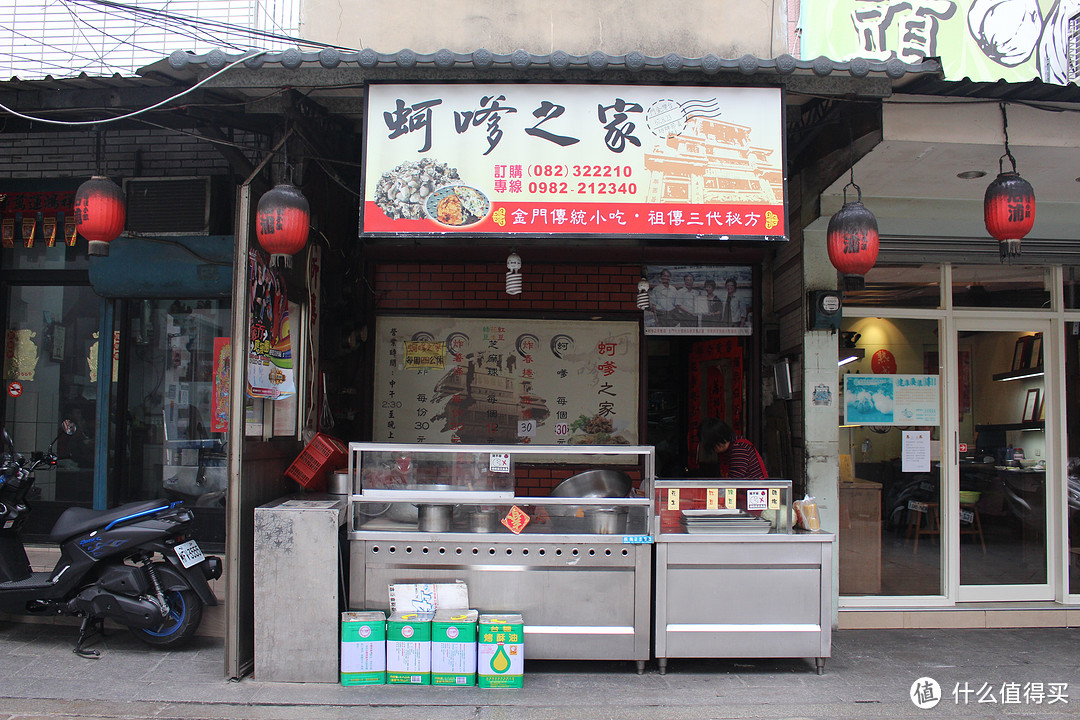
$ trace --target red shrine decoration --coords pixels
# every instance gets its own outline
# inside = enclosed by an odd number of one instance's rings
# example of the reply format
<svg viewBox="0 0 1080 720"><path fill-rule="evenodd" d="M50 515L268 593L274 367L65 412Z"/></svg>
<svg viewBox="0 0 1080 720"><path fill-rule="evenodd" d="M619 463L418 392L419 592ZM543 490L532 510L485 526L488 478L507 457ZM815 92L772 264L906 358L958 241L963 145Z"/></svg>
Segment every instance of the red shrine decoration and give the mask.
<svg viewBox="0 0 1080 720"><path fill-rule="evenodd" d="M987 187L984 198L984 219L986 228L990 235L998 240L1000 257L1004 261L1021 254L1021 239L1031 231L1035 220L1035 198L1032 186L1016 172L1014 160L1012 172L1000 172L995 180Z"/></svg>
<svg viewBox="0 0 1080 720"><path fill-rule="evenodd" d="M865 285L864 275L872 268L876 261L879 249L879 233L876 217L861 203L861 191L857 185L849 183L858 193L858 200L848 203L846 197L847 187L844 188L844 203L841 209L830 218L827 233L827 249L830 260L836 269L844 274L844 285L846 289L862 289Z"/></svg>
<svg viewBox="0 0 1080 720"><path fill-rule="evenodd" d="M256 216L256 230L258 239L262 247L271 254L271 265L277 264L278 258L282 259L287 267L291 267L291 256L304 248L308 238L310 219L309 203L297 187L290 184L279 184L262 196L258 204Z"/></svg>
<svg viewBox="0 0 1080 720"><path fill-rule="evenodd" d="M93 176L77 188L74 200L74 215L77 232L89 241L88 255L109 256L109 243L118 237L123 230L125 223L125 205L123 193L120 187L106 176Z"/></svg>

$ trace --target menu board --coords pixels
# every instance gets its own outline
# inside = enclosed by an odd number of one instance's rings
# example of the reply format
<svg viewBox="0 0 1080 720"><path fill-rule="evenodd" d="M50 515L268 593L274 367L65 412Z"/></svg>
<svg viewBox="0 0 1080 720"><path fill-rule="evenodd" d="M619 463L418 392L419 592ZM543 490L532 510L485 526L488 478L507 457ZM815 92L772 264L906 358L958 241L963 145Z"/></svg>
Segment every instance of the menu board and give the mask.
<svg viewBox="0 0 1080 720"><path fill-rule="evenodd" d="M367 91L363 201L360 231L366 234L568 234L706 236L722 241L739 237L761 240L786 240L782 92L776 88L508 84L373 85Z"/></svg>
<svg viewBox="0 0 1080 720"><path fill-rule="evenodd" d="M599 445L638 444L639 326L634 322L604 322L556 320L385 316L377 318L373 439L382 442L415 443L538 444Z"/></svg>

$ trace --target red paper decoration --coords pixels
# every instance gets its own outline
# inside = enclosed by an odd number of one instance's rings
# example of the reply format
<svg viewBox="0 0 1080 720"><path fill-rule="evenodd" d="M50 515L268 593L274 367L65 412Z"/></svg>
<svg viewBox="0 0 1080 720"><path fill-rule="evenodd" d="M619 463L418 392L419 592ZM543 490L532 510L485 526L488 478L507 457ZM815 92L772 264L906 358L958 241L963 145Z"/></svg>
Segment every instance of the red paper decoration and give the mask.
<svg viewBox="0 0 1080 720"><path fill-rule="evenodd" d="M279 184L262 196L258 204L256 216L256 230L258 239L262 247L271 254L271 265L276 264L277 259L283 259L286 266L291 267L291 256L304 248L307 242L310 222L310 212L309 203L297 187L289 184Z"/></svg>
<svg viewBox="0 0 1080 720"><path fill-rule="evenodd" d="M845 275L844 281L846 289L861 289L865 283L864 276L875 264L879 248L879 235L876 217L861 203L861 190L852 183L858 193L858 200L851 202L846 201L846 187L844 188L845 202L841 209L830 218L827 233L827 249L830 260L836 269Z"/></svg>
<svg viewBox="0 0 1080 720"><path fill-rule="evenodd" d="M1004 261L1021 254L1021 239L1031 231L1035 218L1035 199L1032 185L1015 172L1015 164L1012 172L1000 172L996 179L987 187L984 198L984 219L986 228L990 235L999 241L1000 259Z"/></svg>
<svg viewBox="0 0 1080 720"><path fill-rule="evenodd" d="M74 202L74 215L77 232L89 241L89 255L109 256L109 243L118 237L123 230L125 222L125 206L123 193L120 187L105 176L94 176L80 185L76 192Z"/></svg>

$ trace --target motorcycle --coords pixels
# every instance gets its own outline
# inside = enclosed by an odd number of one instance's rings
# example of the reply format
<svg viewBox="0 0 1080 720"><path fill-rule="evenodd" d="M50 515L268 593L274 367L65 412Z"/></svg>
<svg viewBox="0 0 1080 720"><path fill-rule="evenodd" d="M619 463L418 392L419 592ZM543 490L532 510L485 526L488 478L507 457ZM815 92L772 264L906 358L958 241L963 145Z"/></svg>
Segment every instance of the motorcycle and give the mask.
<svg viewBox="0 0 1080 720"><path fill-rule="evenodd" d="M83 618L74 652L83 657L99 657L99 651L83 648L89 638L102 635L106 618L128 628L145 644L171 649L189 640L199 628L204 606L218 605L208 581L221 577L221 559L205 555L192 535L193 513L180 502L161 500L136 501L103 511L76 507L65 509L50 531L50 540L60 546L61 555L51 572L32 571L20 532L30 509L26 499L35 481L35 470L56 465L58 457L53 453L59 434L44 452L26 458L16 452L8 432L3 429L0 459L0 610L16 614L73 616ZM63 421L61 432L71 436L77 428L70 420Z"/></svg>

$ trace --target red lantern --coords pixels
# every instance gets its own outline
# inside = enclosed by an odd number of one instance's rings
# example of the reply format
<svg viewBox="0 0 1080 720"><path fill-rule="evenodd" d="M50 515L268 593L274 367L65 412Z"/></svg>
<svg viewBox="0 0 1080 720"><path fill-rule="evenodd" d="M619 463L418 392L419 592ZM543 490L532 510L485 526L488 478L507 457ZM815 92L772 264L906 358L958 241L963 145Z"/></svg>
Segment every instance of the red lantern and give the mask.
<svg viewBox="0 0 1080 720"><path fill-rule="evenodd" d="M1021 239L1029 233L1033 226L1035 218L1035 198L1032 186L1017 173L1013 162L1013 170L1009 172L1000 172L996 179L988 186L984 198L984 222L989 234L999 241L1000 260L1004 261L1021 254Z"/></svg>
<svg viewBox="0 0 1080 720"><path fill-rule="evenodd" d="M104 176L94 176L80 185L76 192L74 202L74 215L77 232L89 241L88 255L109 256L109 243L118 237L123 230L125 222L125 206L123 193L119 186Z"/></svg>
<svg viewBox="0 0 1080 720"><path fill-rule="evenodd" d="M310 222L310 214L309 203L297 187L289 184L279 184L262 196L258 204L256 216L256 224L257 236L262 247L271 254L271 264L275 264L281 258L286 267L291 267L291 256L304 248L307 242Z"/></svg>
<svg viewBox="0 0 1080 720"><path fill-rule="evenodd" d="M861 203L861 191L857 185L850 183L858 193L858 200L847 203L846 196L847 187L844 188L844 205L829 221L827 233L827 247L830 260L836 269L844 274L844 284L846 289L862 289L865 285L864 275L872 268L877 258L879 247L879 235L876 217Z"/></svg>

